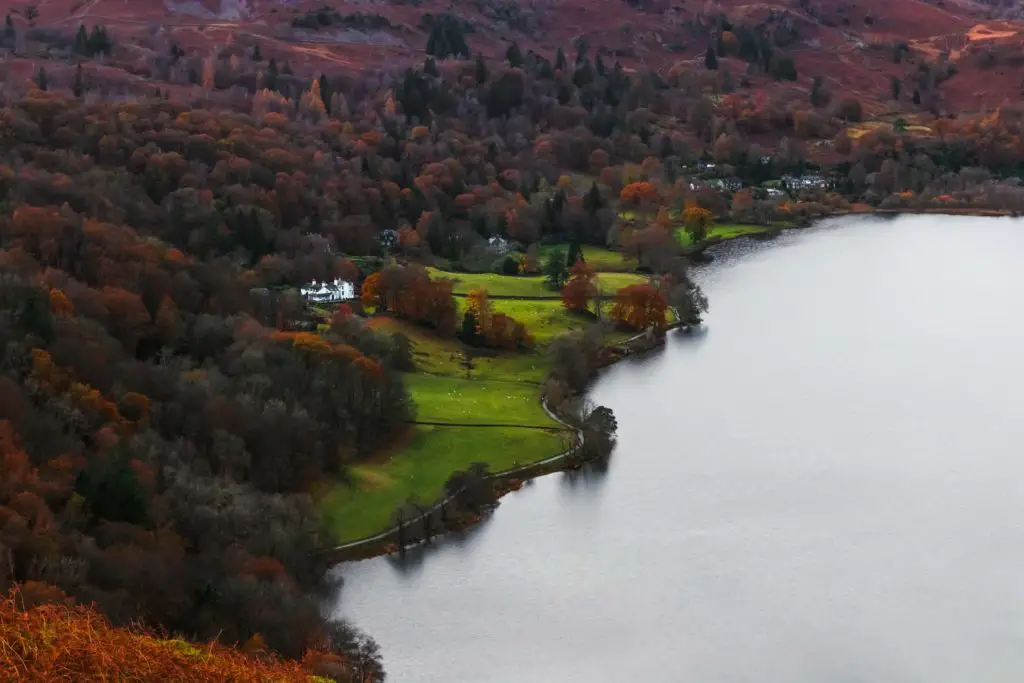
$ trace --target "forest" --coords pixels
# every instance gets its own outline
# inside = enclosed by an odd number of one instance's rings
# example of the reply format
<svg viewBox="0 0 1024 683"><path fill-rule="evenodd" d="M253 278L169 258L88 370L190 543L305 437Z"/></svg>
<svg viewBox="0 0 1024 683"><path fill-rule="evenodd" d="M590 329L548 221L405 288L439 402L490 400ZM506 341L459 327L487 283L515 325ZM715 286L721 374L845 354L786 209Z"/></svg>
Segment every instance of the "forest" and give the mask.
<svg viewBox="0 0 1024 683"><path fill-rule="evenodd" d="M4 91L0 119L0 583L35 602L91 604L116 626L136 622L171 634L243 646L310 663L311 671L343 681L381 680L384 672L373 641L349 625L326 621L319 610L325 571L319 550L332 543L313 502L316 485L351 476L350 469L384 449L417 415L404 372L413 364L407 338L371 329L363 316L383 311L440 335L495 349L528 349L538 343L521 319L494 309L485 291L474 287L460 310L451 281L427 269L544 276L570 311L587 314L597 299L597 274L581 260L541 257L554 244L621 251L646 279L621 286L607 309L615 322L629 330L664 329L669 307L695 323L707 304L688 276L689 254L714 235L713 221L785 226L837 212L880 209L1024 210L1022 112L1011 108L955 119L927 117L867 127L857 102L817 87L800 99L762 97L719 69L715 53L690 69L636 73L581 44L547 57L511 46L503 63L465 56L452 20L438 19L433 43L437 55L412 68L376 73L286 74L250 55L232 83L197 73L196 97L171 96L154 72L148 91L121 102L88 96L102 87L81 72L65 85L39 74L33 88ZM319 320L298 294L299 286L338 278L359 283L361 299ZM597 351L578 340L551 347L560 392L583 388ZM721 46L786 79L793 64L732 36ZM829 180L821 186L767 191L777 178L814 172ZM82 60L107 50L108 35L81 34ZM514 243L522 259L496 255L494 238Z"/></svg>

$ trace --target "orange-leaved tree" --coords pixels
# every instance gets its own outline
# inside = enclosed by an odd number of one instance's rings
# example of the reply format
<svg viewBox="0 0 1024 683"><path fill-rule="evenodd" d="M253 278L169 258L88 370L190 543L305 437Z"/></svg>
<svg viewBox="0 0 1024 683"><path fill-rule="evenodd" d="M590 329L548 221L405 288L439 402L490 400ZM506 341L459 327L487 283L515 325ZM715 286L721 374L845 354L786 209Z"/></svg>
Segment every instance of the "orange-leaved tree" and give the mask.
<svg viewBox="0 0 1024 683"><path fill-rule="evenodd" d="M521 347L533 346L534 341L524 325L510 316L493 310L486 288L478 288L470 291L467 296L467 310L466 317L474 323L474 332L470 339L463 339L471 342L493 348L512 350ZM468 336L464 329L464 338Z"/></svg>
<svg viewBox="0 0 1024 683"><path fill-rule="evenodd" d="M652 182L645 181L631 182L623 188L620 194L620 201L625 204L638 205L656 202L658 195L657 189Z"/></svg>
<svg viewBox="0 0 1024 683"><path fill-rule="evenodd" d="M364 308L375 307L380 305L380 298L378 285L380 278L380 273L372 273L364 280L361 290L361 303Z"/></svg>
<svg viewBox="0 0 1024 683"><path fill-rule="evenodd" d="M694 243L698 243L702 241L706 238L709 226L712 224L713 220L712 214L709 210L698 205L696 202L688 201L683 213L683 219L685 228L691 239Z"/></svg>
<svg viewBox="0 0 1024 683"><path fill-rule="evenodd" d="M612 316L619 324L634 330L641 330L652 328L657 331L661 331L667 328L666 313L669 305L663 293L657 288L650 284L636 284L624 287L618 291L613 303Z"/></svg>
<svg viewBox="0 0 1024 683"><path fill-rule="evenodd" d="M591 300L599 293L595 281L595 272L585 261L579 260L570 269L570 279L564 286L562 290L562 303L568 310L579 313L586 312Z"/></svg>
<svg viewBox="0 0 1024 683"><path fill-rule="evenodd" d="M470 290L467 295L467 311L474 319L476 331L478 335L485 336L490 326L493 313L487 289L482 287Z"/></svg>

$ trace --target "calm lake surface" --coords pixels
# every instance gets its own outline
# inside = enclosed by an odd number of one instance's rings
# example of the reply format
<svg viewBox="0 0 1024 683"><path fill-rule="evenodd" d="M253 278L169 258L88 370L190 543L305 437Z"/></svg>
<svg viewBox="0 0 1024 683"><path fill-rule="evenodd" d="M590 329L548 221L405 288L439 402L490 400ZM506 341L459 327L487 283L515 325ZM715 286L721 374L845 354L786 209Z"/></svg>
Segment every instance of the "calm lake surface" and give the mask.
<svg viewBox="0 0 1024 683"><path fill-rule="evenodd" d="M712 304L703 335L672 336L662 354L613 367L592 389L595 402L613 407L619 422L619 445L606 472L583 476L551 475L505 498L490 521L402 563L384 558L341 566L344 584L334 609L379 640L391 682L412 683L784 682L789 683L1021 683L1024 675L1024 220L926 216L894 219L854 218L835 220L761 244L730 244L698 276Z"/></svg>

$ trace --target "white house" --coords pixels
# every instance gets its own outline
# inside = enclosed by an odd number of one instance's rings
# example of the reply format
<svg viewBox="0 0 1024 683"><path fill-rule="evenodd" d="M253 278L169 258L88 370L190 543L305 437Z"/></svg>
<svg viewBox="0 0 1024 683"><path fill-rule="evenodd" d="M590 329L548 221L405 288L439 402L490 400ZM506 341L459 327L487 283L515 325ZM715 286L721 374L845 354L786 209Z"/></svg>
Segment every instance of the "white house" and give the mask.
<svg viewBox="0 0 1024 683"><path fill-rule="evenodd" d="M510 244L505 238L498 236L493 236L488 239L488 244L489 248L499 255L505 255L510 249Z"/></svg>
<svg viewBox="0 0 1024 683"><path fill-rule="evenodd" d="M336 303L355 299L355 287L353 282L337 279L332 282L317 283L316 280L299 289L302 296L306 301L318 303Z"/></svg>

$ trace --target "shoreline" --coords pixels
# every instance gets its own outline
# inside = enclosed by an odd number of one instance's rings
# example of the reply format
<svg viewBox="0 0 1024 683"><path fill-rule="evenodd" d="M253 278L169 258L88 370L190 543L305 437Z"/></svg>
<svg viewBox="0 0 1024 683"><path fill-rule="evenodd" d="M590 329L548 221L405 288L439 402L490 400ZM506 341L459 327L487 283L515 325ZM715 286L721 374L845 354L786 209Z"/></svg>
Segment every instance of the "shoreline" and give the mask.
<svg viewBox="0 0 1024 683"><path fill-rule="evenodd" d="M582 444L582 433L566 422L541 399L541 407L554 420L567 429L575 432L573 444L564 451L509 469L488 474L487 479L493 486L498 500L506 495L521 488L524 482L550 474L569 470L564 463ZM347 562L358 561L392 554L398 551L394 544L399 535L399 525L394 525L367 537L335 545L321 551L332 565ZM595 376L624 359L641 356L664 347L668 333L683 327L680 323L672 323L663 334L653 337L654 342L640 346L630 347L636 342L644 339L644 333L639 333L622 342L602 347L610 358L595 369ZM431 537L435 539L473 527L483 521L487 512L469 521L439 531ZM426 508L426 515L442 509L462 492L455 492L436 501ZM422 541L405 546L411 548L426 543ZM408 522L406 527L415 522Z"/></svg>
<svg viewBox="0 0 1024 683"><path fill-rule="evenodd" d="M701 244L684 249L685 254L705 264L713 259L704 252L718 245L742 239L765 240L775 239L784 231L805 229L818 221L849 216L888 215L935 215L997 217L1018 217L1015 213L1006 210L980 209L920 209L916 210L882 209L837 212L783 227L761 226L766 228L763 232L710 239ZM489 474L487 480L494 485L497 500L521 488L524 482L550 474L567 470L563 461L576 451L582 443L582 435L577 429L573 444L566 450L514 468ZM395 525L367 537L335 545L321 551L332 565L347 562L358 561L391 554L397 551L394 542L399 534L399 526ZM602 348L610 358L596 369L595 375L627 358L639 356L664 347L668 333L683 326L676 322L667 328L665 333L654 338L654 344L632 350L629 345L644 337L642 332L620 343L607 345ZM466 523L443 529L433 536L434 539L473 527L483 521L484 516L480 515ZM433 502L426 510L431 514L444 507L457 496L458 492ZM567 429L573 429L563 420L541 399L541 406L551 418ZM421 542L406 547L414 547L425 542Z"/></svg>

